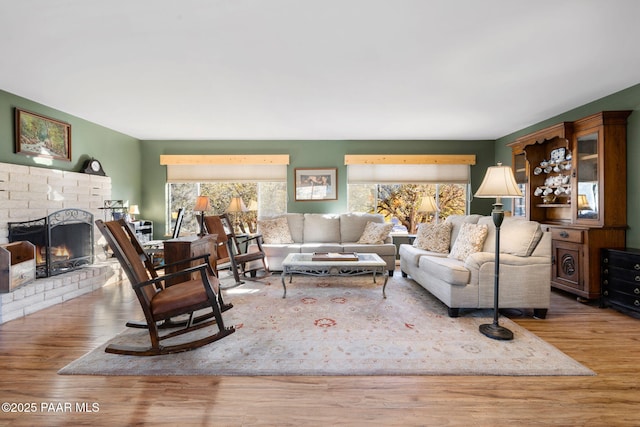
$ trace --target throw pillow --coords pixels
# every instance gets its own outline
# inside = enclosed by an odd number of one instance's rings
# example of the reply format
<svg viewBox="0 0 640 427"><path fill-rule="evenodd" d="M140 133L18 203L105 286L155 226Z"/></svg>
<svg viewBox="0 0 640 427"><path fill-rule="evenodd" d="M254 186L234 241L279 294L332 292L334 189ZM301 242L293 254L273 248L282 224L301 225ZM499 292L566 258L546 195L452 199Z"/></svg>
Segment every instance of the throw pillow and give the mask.
<svg viewBox="0 0 640 427"><path fill-rule="evenodd" d="M257 222L259 231L262 235L263 241L266 244L283 244L294 243L290 231L286 217L279 217L279 218L267 220L258 220Z"/></svg>
<svg viewBox="0 0 640 427"><path fill-rule="evenodd" d="M488 232L488 228L486 224L477 224L463 223L459 233L448 256L448 257L457 259L463 261L471 254L482 250Z"/></svg>
<svg viewBox="0 0 640 427"><path fill-rule="evenodd" d="M357 243L362 244L383 244L385 239L387 239L390 232L394 225L390 223L377 223L368 221L362 234L360 238Z"/></svg>
<svg viewBox="0 0 640 427"><path fill-rule="evenodd" d="M452 227L450 223L429 224L423 223L425 224L419 224L416 238L414 242L414 246L421 249L434 252L444 253L448 253L450 244L451 232Z"/></svg>

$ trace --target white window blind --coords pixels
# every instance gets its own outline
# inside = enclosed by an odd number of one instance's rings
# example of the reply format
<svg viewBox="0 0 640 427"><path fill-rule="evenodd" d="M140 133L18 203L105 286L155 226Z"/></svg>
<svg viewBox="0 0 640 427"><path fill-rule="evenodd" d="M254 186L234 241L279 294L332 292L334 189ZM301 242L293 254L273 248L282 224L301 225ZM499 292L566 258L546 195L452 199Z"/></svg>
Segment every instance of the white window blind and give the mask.
<svg viewBox="0 0 640 427"><path fill-rule="evenodd" d="M386 155L359 155L355 156L345 156L345 162L347 166L348 184L392 184L405 183L424 184L447 183L468 183L470 179L470 165L475 163L475 156L471 155L467 156L453 155L454 156L438 155L431 156L427 155L404 155L400 156Z"/></svg>

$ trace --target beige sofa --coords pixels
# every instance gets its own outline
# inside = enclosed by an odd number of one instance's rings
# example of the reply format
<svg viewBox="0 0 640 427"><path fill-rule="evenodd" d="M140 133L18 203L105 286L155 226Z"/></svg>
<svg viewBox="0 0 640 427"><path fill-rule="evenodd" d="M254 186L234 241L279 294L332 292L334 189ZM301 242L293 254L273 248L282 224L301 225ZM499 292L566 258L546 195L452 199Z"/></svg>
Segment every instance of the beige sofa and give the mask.
<svg viewBox="0 0 640 427"><path fill-rule="evenodd" d="M346 252L377 253L387 264L388 269L391 275L395 269L396 247L389 236L378 243L358 243L368 222L384 224L384 217L378 214L352 213L338 214L289 213L278 216L258 219L258 232L263 235L263 249L266 254L270 271L282 271L282 263L288 254L293 253L336 252ZM286 218L288 236L274 240L273 234L266 229L267 225L272 226L279 218Z"/></svg>
<svg viewBox="0 0 640 427"><path fill-rule="evenodd" d="M494 304L495 248L495 227L490 216L469 215L448 217L445 222L451 226L449 251L453 248L464 223L487 225L487 234L480 251L472 253L462 260L450 257L448 251L443 253L425 250L409 244L402 244L399 249L401 271L404 277L409 276L449 307L449 316L457 318L460 309L492 308ZM542 231L539 223L514 217L506 217L501 227L500 254L499 308L533 308L535 317L545 318L550 302L551 244L550 233Z"/></svg>

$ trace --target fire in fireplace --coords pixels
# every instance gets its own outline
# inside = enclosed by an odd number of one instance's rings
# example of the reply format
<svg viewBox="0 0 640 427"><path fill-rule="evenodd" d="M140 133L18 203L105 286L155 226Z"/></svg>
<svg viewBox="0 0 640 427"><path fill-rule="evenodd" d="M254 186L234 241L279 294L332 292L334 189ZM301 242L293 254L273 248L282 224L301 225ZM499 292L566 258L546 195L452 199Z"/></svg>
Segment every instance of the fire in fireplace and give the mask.
<svg viewBox="0 0 640 427"><path fill-rule="evenodd" d="M36 277L49 277L77 269L85 265L93 263L94 255L93 215L89 212L77 209L65 209L53 213L46 217L30 221L8 223L9 231L9 242L22 241L28 241L36 245Z"/></svg>

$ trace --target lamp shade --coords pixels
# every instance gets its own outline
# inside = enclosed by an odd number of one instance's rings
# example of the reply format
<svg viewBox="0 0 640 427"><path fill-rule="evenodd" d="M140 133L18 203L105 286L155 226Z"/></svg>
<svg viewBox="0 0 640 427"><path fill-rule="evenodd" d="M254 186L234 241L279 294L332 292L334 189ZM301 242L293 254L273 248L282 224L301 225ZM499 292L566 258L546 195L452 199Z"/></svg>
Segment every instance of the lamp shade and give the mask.
<svg viewBox="0 0 640 427"><path fill-rule="evenodd" d="M130 214L134 215L138 215L140 214L139 207L138 205L130 205L128 211Z"/></svg>
<svg viewBox="0 0 640 427"><path fill-rule="evenodd" d="M496 198L500 197L511 198L516 198L524 196L518 187L511 167L507 166L502 166L500 162L498 165L489 167L479 188L474 196L481 198Z"/></svg>
<svg viewBox="0 0 640 427"><path fill-rule="evenodd" d="M198 211L202 212L206 211L210 209L210 202L208 197L206 196L198 196L195 204L194 211Z"/></svg>
<svg viewBox="0 0 640 427"><path fill-rule="evenodd" d="M243 212L247 211L247 209L241 197L233 197L230 202L228 207L226 211L232 213Z"/></svg>
<svg viewBox="0 0 640 427"><path fill-rule="evenodd" d="M420 212L436 212L437 210L434 197L428 196L426 196L422 198L420 206L418 210Z"/></svg>
<svg viewBox="0 0 640 427"><path fill-rule="evenodd" d="M589 203L586 194L579 194L578 197L578 209L581 210L592 210L592 208Z"/></svg>

